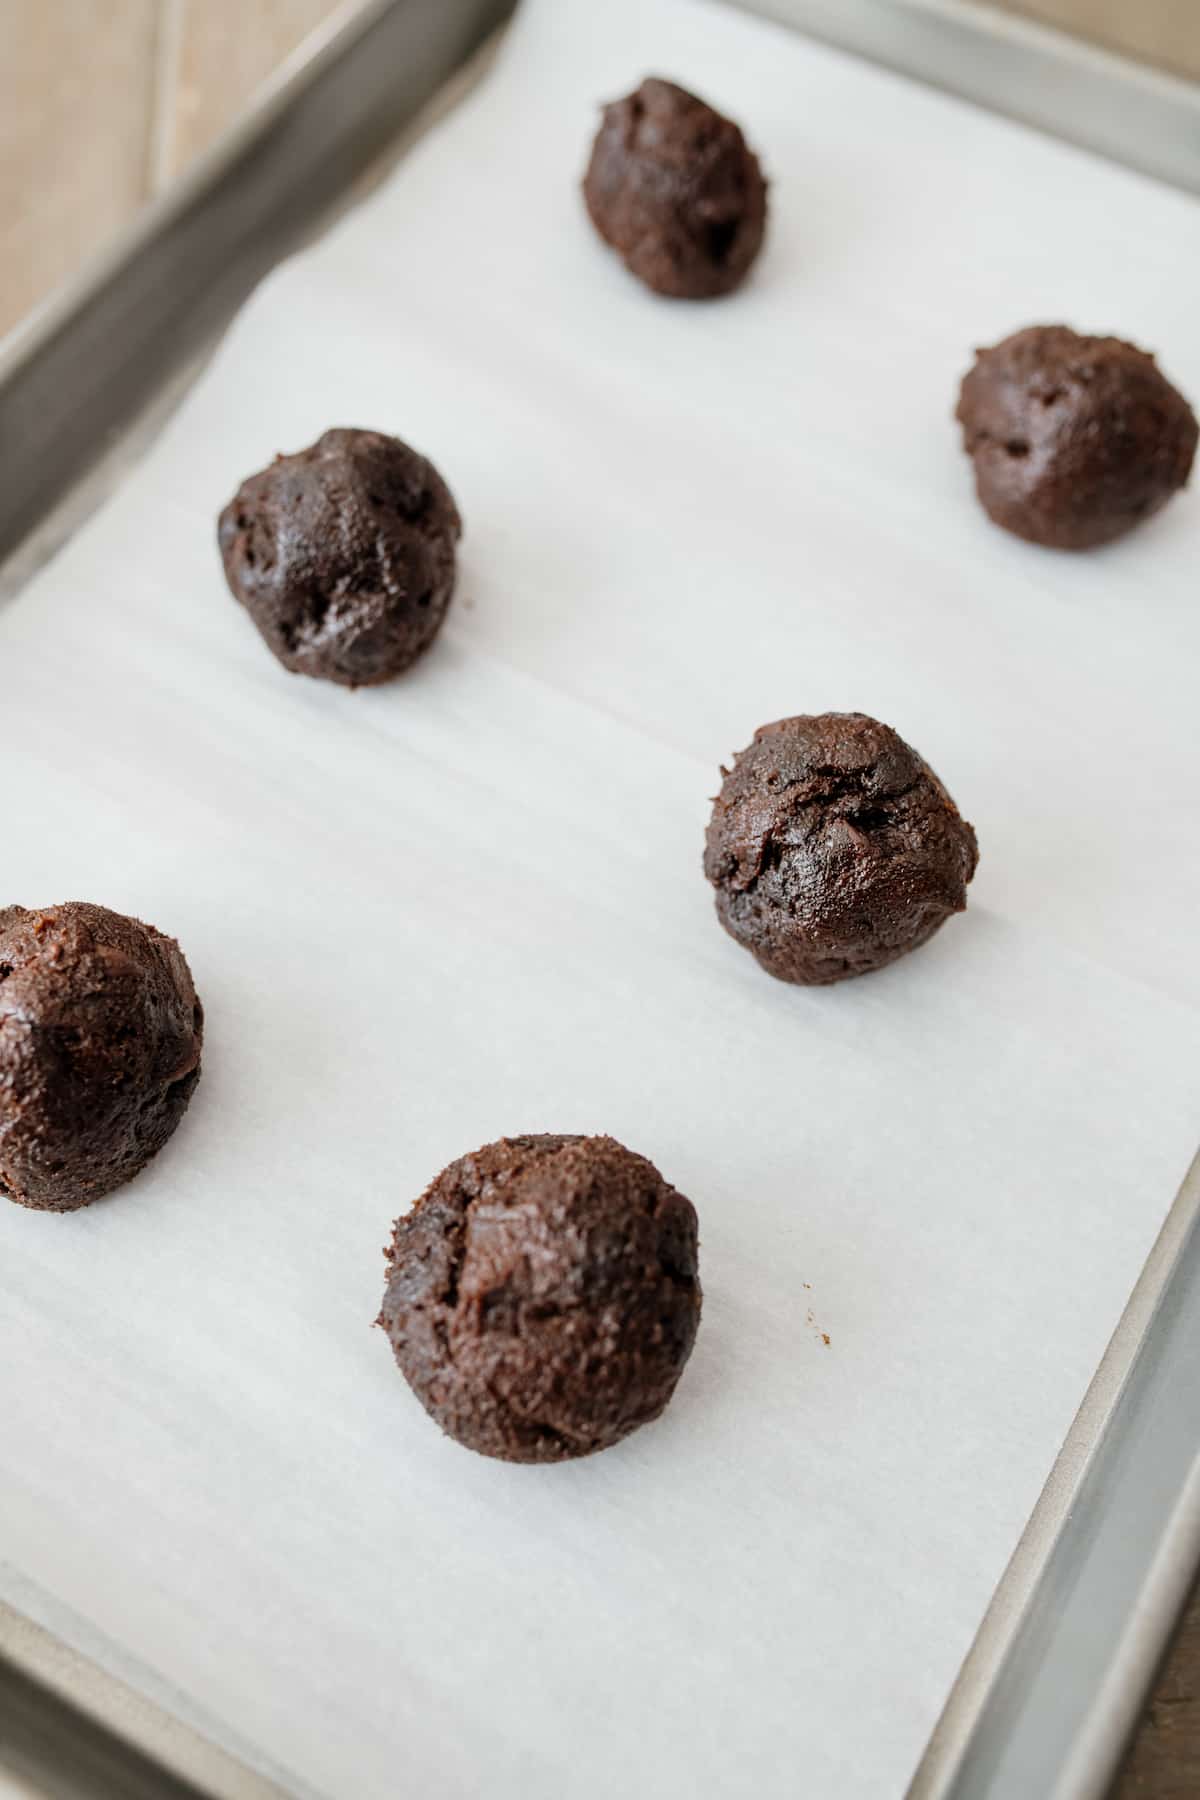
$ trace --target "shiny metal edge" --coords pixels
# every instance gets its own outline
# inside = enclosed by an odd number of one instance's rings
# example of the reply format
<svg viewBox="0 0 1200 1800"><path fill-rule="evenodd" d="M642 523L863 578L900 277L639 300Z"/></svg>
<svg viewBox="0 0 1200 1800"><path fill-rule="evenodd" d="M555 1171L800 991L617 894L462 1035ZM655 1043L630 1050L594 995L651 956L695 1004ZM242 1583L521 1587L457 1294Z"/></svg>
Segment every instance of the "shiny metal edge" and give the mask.
<svg viewBox="0 0 1200 1800"><path fill-rule="evenodd" d="M1169 184L1200 195L1200 85L1125 58L1056 29L1000 10L979 0L727 0L731 4L917 80Z"/></svg>
<svg viewBox="0 0 1200 1800"><path fill-rule="evenodd" d="M971 1649L907 1796L911 1800L1098 1800L1105 1790L1200 1557L1200 1468L1187 1379L1200 1353L1200 1157L1176 1200ZM0 557L22 544L55 507L69 517L82 476L101 459L120 467L124 429L137 419L163 417L165 384L186 387L198 356L257 281L339 197L406 120L513 6L512 0L350 0L283 68L254 110L107 254L43 306L0 349L0 438L7 470L34 471L0 496ZM727 2L1188 191L1200 193L1200 89L973 0L731 0ZM71 1730L70 1695L96 1709L173 1769L171 1741L186 1726L50 1638L62 1663L61 1730ZM445 66L431 77L419 54L398 77L383 44L418 16L441 26L434 54ZM255 1800L281 1790L236 1786L259 1778L228 1759L228 1769L203 1789L221 1800ZM27 1668L29 1621L0 1606L0 1647ZM129 348L118 330L142 306L153 316L154 332ZM219 270L196 263L196 238L225 251ZM114 341L126 352L112 368L107 355ZM343 116L297 122L313 109ZM225 1754L193 1734L202 1754ZM80 454L63 453L66 431Z"/></svg>
<svg viewBox="0 0 1200 1800"><path fill-rule="evenodd" d="M1200 1561L1200 1440L1196 1428L1195 1372L1200 1363L1200 1154L1196 1155L957 1679L911 1787L907 1800L1099 1800L1106 1792Z"/></svg>
<svg viewBox="0 0 1200 1800"><path fill-rule="evenodd" d="M0 1604L0 1770L18 1778L28 1791L51 1800L200 1800L286 1800L286 1789L228 1755L173 1714L163 1711L134 1688L83 1656L4 1602Z"/></svg>

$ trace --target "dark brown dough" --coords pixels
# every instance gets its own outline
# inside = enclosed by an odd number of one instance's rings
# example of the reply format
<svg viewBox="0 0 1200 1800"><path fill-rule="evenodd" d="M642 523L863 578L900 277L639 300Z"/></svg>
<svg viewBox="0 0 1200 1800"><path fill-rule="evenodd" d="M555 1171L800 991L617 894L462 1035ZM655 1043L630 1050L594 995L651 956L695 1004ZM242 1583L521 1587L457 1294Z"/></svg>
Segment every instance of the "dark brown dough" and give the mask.
<svg viewBox="0 0 1200 1800"><path fill-rule="evenodd" d="M401 1371L430 1415L459 1443L488 1456L519 1462L554 1462L604 1449L663 1412L690 1353L700 1315L696 1214L690 1202L666 1183L651 1163L607 1137L544 1135L503 1139L449 1165L395 1227L380 1325L385 1328Z"/></svg>
<svg viewBox="0 0 1200 1800"><path fill-rule="evenodd" d="M962 911L977 862L977 838L932 770L892 729L863 714L828 714L790 718L762 727L725 777L708 828L704 865L722 925L770 974L789 982L820 985L881 968L926 941L952 913Z"/></svg>
<svg viewBox="0 0 1200 1800"><path fill-rule="evenodd" d="M175 941L139 921L87 903L72 902L39 910L0 908L0 1195L32 1208L66 1212L86 1205L128 1181L163 1148L185 1112L200 1075L203 1016L183 954Z"/></svg>
<svg viewBox="0 0 1200 1800"><path fill-rule="evenodd" d="M708 298L727 294L740 284L760 250L766 222L766 181L738 126L695 96L667 81L650 77L632 95L606 106L583 184L587 210L598 232L620 255L629 269L657 294L679 298Z"/></svg>
<svg viewBox="0 0 1200 1800"><path fill-rule="evenodd" d="M270 649L287 669L352 687L383 683L407 669L438 634L453 592L461 521L453 496L432 464L398 439L373 431L333 428L308 449L282 457L246 480L219 518L219 542L230 591L246 608Z"/></svg>
<svg viewBox="0 0 1200 1800"><path fill-rule="evenodd" d="M957 411L967 452L973 459L978 497L993 522L1031 542L1063 549L1086 549L1115 539L1159 510L1188 480L1197 443L1197 422L1187 401L1163 376L1151 355L1118 338L1081 336L1063 325L1025 328L994 347L977 352L977 362L963 380Z"/></svg>

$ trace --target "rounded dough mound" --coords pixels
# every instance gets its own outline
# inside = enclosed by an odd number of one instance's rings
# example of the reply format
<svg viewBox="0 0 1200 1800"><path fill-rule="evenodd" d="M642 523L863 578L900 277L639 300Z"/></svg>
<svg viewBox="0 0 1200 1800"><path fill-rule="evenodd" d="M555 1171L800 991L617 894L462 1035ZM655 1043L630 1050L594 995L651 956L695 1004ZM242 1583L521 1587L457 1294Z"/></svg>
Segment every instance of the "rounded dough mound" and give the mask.
<svg viewBox="0 0 1200 1800"><path fill-rule="evenodd" d="M139 921L87 903L73 902L38 910L0 908L0 1195L32 1208L66 1212L86 1205L128 1181L164 1147L186 1110L200 1075L203 1015L184 956L175 941Z"/></svg>
<svg viewBox="0 0 1200 1800"><path fill-rule="evenodd" d="M219 518L218 535L228 585L278 660L291 671L354 687L384 683L407 669L437 636L453 594L461 520L452 495L433 464L399 440L371 430L333 429L304 451L281 457L245 481Z"/></svg>
<svg viewBox="0 0 1200 1800"><path fill-rule="evenodd" d="M766 223L766 181L738 126L694 95L668 81L650 77L634 93L605 107L584 182L585 205L597 230L636 276L656 293L673 298L710 298L727 294L741 283L760 250Z"/></svg>
<svg viewBox="0 0 1200 1800"><path fill-rule="evenodd" d="M1085 549L1114 540L1161 509L1188 481L1197 443L1197 422L1186 399L1164 378L1151 355L1117 338L1081 336L1063 325L1030 327L977 354L976 364L963 380L957 411L967 452L973 459L978 498L994 523L1024 539L1052 548Z"/></svg>
<svg viewBox="0 0 1200 1800"><path fill-rule="evenodd" d="M401 1370L429 1414L456 1441L484 1455L520 1462L555 1462L605 1449L663 1412L692 1349L700 1313L696 1215L691 1203L666 1183L651 1163L608 1137L545 1135L502 1139L450 1164L395 1227L380 1320Z"/></svg>
<svg viewBox="0 0 1200 1800"><path fill-rule="evenodd" d="M823 984L881 968L926 941L951 914L962 910L977 860L976 836L928 765L890 728L860 713L793 717L762 727L725 777L708 828L704 865L722 925L772 976L794 983Z"/></svg>

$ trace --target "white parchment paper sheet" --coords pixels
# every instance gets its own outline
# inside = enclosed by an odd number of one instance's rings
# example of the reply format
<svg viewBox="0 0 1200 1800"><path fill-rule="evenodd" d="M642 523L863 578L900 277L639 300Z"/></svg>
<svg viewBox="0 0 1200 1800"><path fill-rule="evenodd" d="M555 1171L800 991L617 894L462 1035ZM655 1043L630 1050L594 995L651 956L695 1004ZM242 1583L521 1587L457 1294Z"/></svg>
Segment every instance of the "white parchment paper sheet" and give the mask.
<svg viewBox="0 0 1200 1800"><path fill-rule="evenodd" d="M1200 961L1195 941L1199 506L1193 495L1114 550L1072 560L1007 540L977 512L949 413L971 348L1035 319L1131 334L1200 397L1196 208L1178 194L699 0L528 0L499 68L368 205L262 288L145 469L0 621L5 900L100 899L179 935L209 1013L204 1078L185 1125L154 1168L118 1197L72 1218L0 1213L3 1592L301 1791L336 1797L899 1796L1187 1164L1199 1121ZM609 1131L652 1157L700 1208L705 1310L697 1351L665 1420L594 1461L539 1470L490 1465L438 1437L372 1331L388 1225L449 1158L506 1131ZM765 719L857 707L891 720L932 761L979 830L983 858L967 915L888 973L813 993L775 985L717 929L698 858L718 765ZM467 517L460 596L434 653L392 688L354 695L284 675L221 585L213 517L242 475L336 422L396 430L439 461ZM743 119L773 178L770 248L741 296L702 307L655 302L592 237L576 189L597 106L654 69L689 83Z"/></svg>

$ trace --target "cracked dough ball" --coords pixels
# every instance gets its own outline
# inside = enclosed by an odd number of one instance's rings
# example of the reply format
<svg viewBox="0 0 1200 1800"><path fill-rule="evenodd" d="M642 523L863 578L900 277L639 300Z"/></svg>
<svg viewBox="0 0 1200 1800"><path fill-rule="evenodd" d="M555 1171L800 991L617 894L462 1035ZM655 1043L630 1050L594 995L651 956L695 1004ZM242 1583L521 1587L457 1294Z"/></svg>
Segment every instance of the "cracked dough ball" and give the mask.
<svg viewBox="0 0 1200 1800"><path fill-rule="evenodd" d="M437 636L453 592L461 521L452 494L433 465L400 440L372 431L333 428L307 450L281 457L245 481L219 518L218 537L229 589L250 615L267 645L286 669L352 687L385 683L409 667Z"/></svg>
<svg viewBox="0 0 1200 1800"><path fill-rule="evenodd" d="M458 1442L485 1455L518 1462L554 1462L604 1449L663 1412L691 1351L700 1315L696 1213L647 1160L607 1137L540 1135L503 1139L450 1164L395 1227L380 1323L385 1329L400 1369L429 1414Z"/></svg>
<svg viewBox="0 0 1200 1800"><path fill-rule="evenodd" d="M677 298L709 298L727 294L741 283L760 250L766 222L766 181L738 126L694 95L668 81L650 77L634 93L605 107L583 186L587 210L600 236L619 254L631 272L659 295Z"/></svg>
<svg viewBox="0 0 1200 1800"><path fill-rule="evenodd" d="M129 1180L164 1147L185 1112L200 1075L203 1014L178 943L139 921L87 903L73 902L38 910L0 908L0 1195L37 1210L70 1211L85 1206Z"/></svg>
<svg viewBox="0 0 1200 1800"><path fill-rule="evenodd" d="M1161 374L1152 355L1116 338L1082 336L1063 326L1030 327L977 354L976 364L963 380L957 414L974 468L978 498L992 521L1026 540L1050 547L1082 550L1116 539L1162 508L1188 481L1197 442L1197 422L1187 401Z"/></svg>
<svg viewBox="0 0 1200 1800"><path fill-rule="evenodd" d="M977 862L976 835L929 766L893 729L862 714L828 714L786 719L760 728L725 777L709 823L703 869L716 892L717 915L725 929L773 976L793 983L824 984L880 968L925 942L951 914L962 911Z"/></svg>

